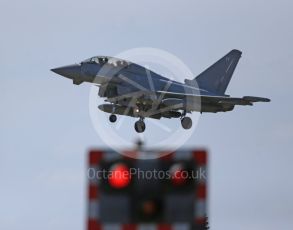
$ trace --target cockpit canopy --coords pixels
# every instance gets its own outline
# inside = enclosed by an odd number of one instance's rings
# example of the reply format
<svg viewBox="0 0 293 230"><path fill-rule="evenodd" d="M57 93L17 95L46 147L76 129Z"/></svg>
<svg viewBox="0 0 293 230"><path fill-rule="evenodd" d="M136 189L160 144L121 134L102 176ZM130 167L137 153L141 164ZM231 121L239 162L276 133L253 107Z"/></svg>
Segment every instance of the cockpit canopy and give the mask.
<svg viewBox="0 0 293 230"><path fill-rule="evenodd" d="M107 64L111 65L115 67L122 66L127 66L131 64L130 62L125 60L114 57L104 56L97 56L90 58L83 61L82 63L94 63L102 65Z"/></svg>

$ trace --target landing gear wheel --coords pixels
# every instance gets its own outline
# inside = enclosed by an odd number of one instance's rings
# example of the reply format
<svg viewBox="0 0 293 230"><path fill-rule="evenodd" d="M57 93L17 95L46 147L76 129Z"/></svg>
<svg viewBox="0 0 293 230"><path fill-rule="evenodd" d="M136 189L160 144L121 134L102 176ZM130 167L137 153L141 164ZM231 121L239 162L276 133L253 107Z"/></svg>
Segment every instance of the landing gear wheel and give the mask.
<svg viewBox="0 0 293 230"><path fill-rule="evenodd" d="M145 131L145 124L143 120L140 120L134 123L136 124L134 125L136 132L141 133Z"/></svg>
<svg viewBox="0 0 293 230"><path fill-rule="evenodd" d="M109 121L112 123L116 122L117 118L117 116L113 114L111 116L110 114Z"/></svg>
<svg viewBox="0 0 293 230"><path fill-rule="evenodd" d="M181 124L184 129L190 129L192 126L192 122L191 118L187 117L185 117L181 119Z"/></svg>

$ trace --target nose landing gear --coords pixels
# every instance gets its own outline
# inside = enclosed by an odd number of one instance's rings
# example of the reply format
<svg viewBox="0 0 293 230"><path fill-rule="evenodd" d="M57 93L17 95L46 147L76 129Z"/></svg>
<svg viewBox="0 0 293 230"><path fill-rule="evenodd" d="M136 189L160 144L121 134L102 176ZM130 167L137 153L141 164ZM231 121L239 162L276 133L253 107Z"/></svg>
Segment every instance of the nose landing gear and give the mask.
<svg viewBox="0 0 293 230"><path fill-rule="evenodd" d="M189 117L183 117L181 120L181 124L184 129L190 129L192 126L192 119Z"/></svg>

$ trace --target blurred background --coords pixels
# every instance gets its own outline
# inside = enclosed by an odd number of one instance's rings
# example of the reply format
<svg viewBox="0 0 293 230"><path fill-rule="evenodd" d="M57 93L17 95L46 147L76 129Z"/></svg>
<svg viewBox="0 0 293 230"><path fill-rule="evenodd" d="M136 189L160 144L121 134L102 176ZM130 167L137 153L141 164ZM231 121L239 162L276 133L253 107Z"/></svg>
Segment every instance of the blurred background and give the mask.
<svg viewBox="0 0 293 230"><path fill-rule="evenodd" d="M205 147L210 151L209 203L210 225L212 229L293 229L293 192L292 167L293 113L292 104L293 18L291 1L234 1L230 0L216 1L108 1L26 1L0 0L0 60L1 64L0 93L1 109L0 118L0 228L8 230L21 229L83 229L85 224L86 198L86 154L89 147L105 147L92 126L88 110L89 84L74 86L71 81L50 72L50 68L77 62L95 55L114 55L125 50L138 47L152 47L162 49L174 54L189 66L195 76L230 50L236 48L244 52L226 93L235 96L253 95L271 98L272 103L260 103L252 107L237 107L232 113L202 114L196 131L185 146ZM128 132L135 132L131 126Z"/></svg>

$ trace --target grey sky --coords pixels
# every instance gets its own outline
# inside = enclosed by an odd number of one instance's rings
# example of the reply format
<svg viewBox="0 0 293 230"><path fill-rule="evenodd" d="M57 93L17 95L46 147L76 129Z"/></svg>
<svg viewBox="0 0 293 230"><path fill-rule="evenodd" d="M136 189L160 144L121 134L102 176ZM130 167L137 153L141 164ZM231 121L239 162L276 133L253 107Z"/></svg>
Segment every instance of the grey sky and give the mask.
<svg viewBox="0 0 293 230"><path fill-rule="evenodd" d="M210 151L210 225L215 229L293 229L293 204L292 155L293 125L292 120L293 52L292 1L286 1L210 1L112 1L16 1L0 0L0 58L1 65L0 162L0 228L8 230L21 229L80 229L84 227L85 217L85 181L86 150L93 146L104 146L92 127L88 111L89 84L74 86L69 80L59 77L48 70L53 67L73 63L94 55L113 55L127 49L139 47L152 47L169 51L183 60L196 75L233 48L242 49L243 55L226 93L234 96L253 95L272 98L271 104L262 103L252 107L237 107L233 112L218 114L202 114L197 130L187 144L207 147Z"/></svg>

